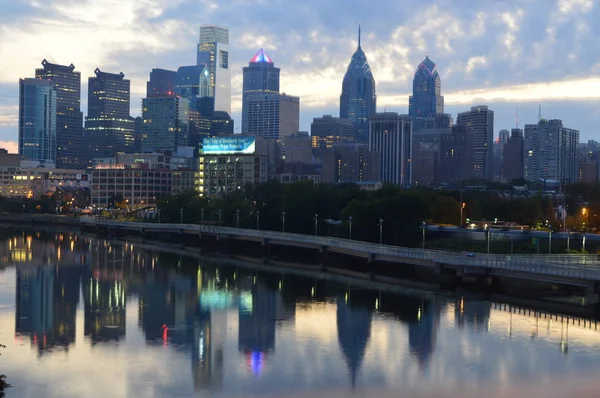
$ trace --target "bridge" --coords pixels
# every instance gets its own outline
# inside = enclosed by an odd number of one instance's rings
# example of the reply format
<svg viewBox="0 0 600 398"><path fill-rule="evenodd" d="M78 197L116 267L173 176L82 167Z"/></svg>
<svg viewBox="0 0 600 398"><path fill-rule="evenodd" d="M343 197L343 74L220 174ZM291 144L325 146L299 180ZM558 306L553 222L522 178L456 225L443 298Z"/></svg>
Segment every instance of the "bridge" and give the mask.
<svg viewBox="0 0 600 398"><path fill-rule="evenodd" d="M147 236L158 233L168 233L184 235L212 236L219 240L230 239L259 242L263 244L314 249L324 252L334 252L356 257L361 257L371 261L375 260L430 268L439 272L442 268L454 268L459 276L474 275L500 276L584 287L588 291L596 291L596 283L600 281L600 258L596 255L565 254L561 255L507 255L475 253L465 253L394 246L330 237L251 229L247 229L207 225L127 222L84 216L80 218L80 226L85 229L101 229L141 234Z"/></svg>

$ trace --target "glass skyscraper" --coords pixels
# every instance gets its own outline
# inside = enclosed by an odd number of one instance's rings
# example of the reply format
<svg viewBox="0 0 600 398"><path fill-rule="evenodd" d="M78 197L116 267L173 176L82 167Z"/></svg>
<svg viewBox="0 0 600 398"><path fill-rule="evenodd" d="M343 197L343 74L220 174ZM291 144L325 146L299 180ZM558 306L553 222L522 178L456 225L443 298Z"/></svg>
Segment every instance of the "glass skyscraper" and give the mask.
<svg viewBox="0 0 600 398"><path fill-rule="evenodd" d="M130 115L130 81L124 78L124 73L115 74L103 72L96 68L94 77L89 77L88 100L88 113L85 125L85 136L88 149L86 159L89 165L93 158L99 158L114 157L118 152L131 153L135 150L135 121Z"/></svg>
<svg viewBox="0 0 600 398"><path fill-rule="evenodd" d="M358 47L353 55L343 80L342 91L340 98L340 118L345 118L351 120L358 130L357 134L356 141L366 143L368 139L368 120L376 111L376 91L375 82L369 65L366 56L361 47L361 32L359 25L358 38Z"/></svg>
<svg viewBox="0 0 600 398"><path fill-rule="evenodd" d="M248 113L249 107L248 99L249 95L258 94L264 94L279 93L280 85L280 69L275 67L273 62L261 47L250 61L248 66L243 68L242 128L242 133L248 132L248 123L249 117Z"/></svg>
<svg viewBox="0 0 600 398"><path fill-rule="evenodd" d="M178 146L187 146L188 121L189 103L187 99L177 96L163 97L158 97L146 98L142 100L142 113L143 121L141 133L141 148L142 152L151 152L159 150L168 150L176 153Z"/></svg>
<svg viewBox="0 0 600 398"><path fill-rule="evenodd" d="M421 118L436 114L444 113L444 99L441 95L441 80L436 69L436 64L427 57L418 66L413 79L413 94L409 99L409 115L414 118Z"/></svg>
<svg viewBox="0 0 600 398"><path fill-rule="evenodd" d="M57 119L56 114L57 100L56 91L51 81L32 78L28 78L19 80L19 154L27 160L32 160L49 163L53 165L56 160L57 132Z"/></svg>
<svg viewBox="0 0 600 398"><path fill-rule="evenodd" d="M175 88L177 77L177 72L158 68L154 68L151 72L149 81L147 83L147 90L146 97L149 98L170 96L174 95Z"/></svg>
<svg viewBox="0 0 600 398"><path fill-rule="evenodd" d="M229 67L229 32L228 28L214 25L201 25L199 41L197 52L197 66L206 65L209 72L210 84L210 96L215 98L215 110L220 111L224 111L231 114L231 75Z"/></svg>
<svg viewBox="0 0 600 398"><path fill-rule="evenodd" d="M81 154L83 149L83 115L80 108L81 86L81 77L80 72L76 72L73 64L67 66L50 63L45 58L42 62L43 67L35 71L36 78L50 80L55 88L56 94L56 143L57 147L56 164L58 168L78 169L83 167L82 158Z"/></svg>

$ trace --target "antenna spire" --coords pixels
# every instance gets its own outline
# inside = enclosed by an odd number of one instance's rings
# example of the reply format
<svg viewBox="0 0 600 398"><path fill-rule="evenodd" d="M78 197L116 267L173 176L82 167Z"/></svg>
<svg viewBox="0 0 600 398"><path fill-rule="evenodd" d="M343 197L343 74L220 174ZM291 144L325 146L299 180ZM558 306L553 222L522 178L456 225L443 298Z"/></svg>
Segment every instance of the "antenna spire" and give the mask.
<svg viewBox="0 0 600 398"><path fill-rule="evenodd" d="M519 108L517 103L516 110L516 127L518 130L519 126Z"/></svg>
<svg viewBox="0 0 600 398"><path fill-rule="evenodd" d="M358 30L358 47L360 50L361 46L361 25L359 21Z"/></svg>
<svg viewBox="0 0 600 398"><path fill-rule="evenodd" d="M539 103L538 116L538 122L542 120L542 108L541 103Z"/></svg>

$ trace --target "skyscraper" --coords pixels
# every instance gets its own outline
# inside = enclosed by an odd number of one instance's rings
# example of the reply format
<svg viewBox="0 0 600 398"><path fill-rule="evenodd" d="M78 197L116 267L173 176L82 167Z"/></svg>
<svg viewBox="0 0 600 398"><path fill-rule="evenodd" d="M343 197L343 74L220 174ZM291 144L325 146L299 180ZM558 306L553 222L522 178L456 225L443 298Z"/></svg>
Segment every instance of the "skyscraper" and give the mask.
<svg viewBox="0 0 600 398"><path fill-rule="evenodd" d="M467 132L472 134L472 144L471 155L473 170L472 177L475 178L492 180L494 176L493 165L494 112L484 105L472 107L470 111L458 113L457 122L457 126Z"/></svg>
<svg viewBox="0 0 600 398"><path fill-rule="evenodd" d="M210 96L215 98L215 110L220 111L224 111L231 114L231 76L229 66L229 33L228 28L214 25L201 25L197 56L197 66L206 65L209 71L210 83Z"/></svg>
<svg viewBox="0 0 600 398"><path fill-rule="evenodd" d="M94 77L89 77L88 100L88 113L85 125L85 136L88 149L86 159L89 164L94 157L113 157L120 152L129 153L133 152L135 145L135 121L130 115L130 81L124 78L124 73L115 74L103 72L96 68Z"/></svg>
<svg viewBox="0 0 600 398"><path fill-rule="evenodd" d="M242 110L242 132L245 133L248 131L248 113L249 109L248 102L248 96L253 94L272 93L279 93L280 85L280 69L275 67L273 62L261 47L250 61L248 66L243 68L243 87Z"/></svg>
<svg viewBox="0 0 600 398"><path fill-rule="evenodd" d="M413 94L409 99L409 115L414 118L421 117L426 117L433 114L444 112L444 99L441 95L441 82L438 71L436 69L436 64L427 57L418 66L413 79Z"/></svg>
<svg viewBox="0 0 600 398"><path fill-rule="evenodd" d="M524 151L523 130L517 128L511 130L511 137L507 139L507 140L503 147L503 179L508 182L510 182L516 179L522 179L524 176Z"/></svg>
<svg viewBox="0 0 600 398"><path fill-rule="evenodd" d="M49 80L53 83L56 93L56 143L57 147L56 164L57 168L62 168L77 169L83 166L81 154L83 149L83 114L80 109L81 85L81 77L80 72L76 72L73 64L66 66L49 63L45 58L42 62L43 68L36 69L36 78Z"/></svg>
<svg viewBox="0 0 600 398"><path fill-rule="evenodd" d="M313 155L319 160L326 149L331 149L335 144L352 143L356 137L357 129L355 125L348 119L337 118L330 115L325 115L321 117L314 118L311 124L311 134Z"/></svg>
<svg viewBox="0 0 600 398"><path fill-rule="evenodd" d="M154 68L151 72L149 81L147 83L147 90L146 97L149 98L170 96L174 95L175 88L177 77L177 72L158 68Z"/></svg>
<svg viewBox="0 0 600 398"><path fill-rule="evenodd" d="M574 182L578 180L578 158L577 149L579 141L579 131L564 127L561 120L550 120L542 119L536 124L529 124L525 126L524 135L524 148L525 158L524 162L525 172L525 179L532 181L537 180L549 180L561 183Z"/></svg>
<svg viewBox="0 0 600 398"><path fill-rule="evenodd" d="M31 78L27 78L19 80L19 153L24 159L52 163L56 162L57 128L57 100L56 91L51 81Z"/></svg>
<svg viewBox="0 0 600 398"><path fill-rule="evenodd" d="M248 112L248 116L247 120L248 124L246 133L260 137L268 140L281 141L287 136L299 131L299 115L300 101L299 97L291 96L284 94L276 93L266 94L251 94L247 96Z"/></svg>
<svg viewBox="0 0 600 398"><path fill-rule="evenodd" d="M178 146L187 146L188 119L189 103L187 99L177 96L164 96L160 97L146 98L142 100L142 115L143 121L141 133L141 148L142 152L149 152L163 150L175 152Z"/></svg>
<svg viewBox="0 0 600 398"><path fill-rule="evenodd" d="M386 112L384 113L378 113L370 119L369 132L369 150L373 152L379 152L381 155L381 182L387 182L405 187L410 186L412 179L412 169L411 165L412 149L412 123L410 118L393 112Z"/></svg>
<svg viewBox="0 0 600 398"><path fill-rule="evenodd" d="M361 31L359 25L358 36L358 46L352 57L342 83L342 92L340 98L340 118L350 119L357 129L357 135L354 141L361 142L367 142L368 138L368 120L376 111L376 91L375 82L369 65L366 56L361 47Z"/></svg>
<svg viewBox="0 0 600 398"><path fill-rule="evenodd" d="M210 74L208 68L204 65L198 66L183 66L179 67L176 73L175 88L175 93L189 100L191 108L198 110L197 109L195 100L198 98L210 97Z"/></svg>

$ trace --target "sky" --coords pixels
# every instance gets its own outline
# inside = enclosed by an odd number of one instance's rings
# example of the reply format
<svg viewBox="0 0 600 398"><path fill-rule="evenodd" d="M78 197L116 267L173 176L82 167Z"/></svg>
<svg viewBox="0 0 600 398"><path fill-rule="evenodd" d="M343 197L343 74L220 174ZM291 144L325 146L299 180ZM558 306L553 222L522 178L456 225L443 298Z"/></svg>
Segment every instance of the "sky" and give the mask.
<svg viewBox="0 0 600 398"><path fill-rule="evenodd" d="M262 46L281 71L281 91L301 97L300 129L309 131L312 118L327 114L338 115L342 79L356 45L358 22L362 27L362 45L377 83L378 111L407 112L414 71L427 54L436 64L441 77L447 112L454 115L475 105L487 104L495 113L495 135L502 128L511 129L518 124L537 123L540 103L542 118L562 119L566 126L580 130L580 140L600 139L600 31L600 2L595 0L437 0L430 2L411 0L178 0L0 0L0 146L16 151L18 111L18 78L32 77L43 59L66 65L73 63L82 74L82 112L87 113L87 79L97 67L106 72L124 72L132 84L131 114L138 117L150 70L157 67L175 70L178 66L195 64L200 24L216 24L230 27L230 62L232 70L232 108L236 126L240 125L242 69Z"/></svg>

